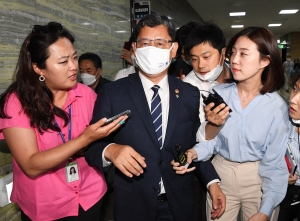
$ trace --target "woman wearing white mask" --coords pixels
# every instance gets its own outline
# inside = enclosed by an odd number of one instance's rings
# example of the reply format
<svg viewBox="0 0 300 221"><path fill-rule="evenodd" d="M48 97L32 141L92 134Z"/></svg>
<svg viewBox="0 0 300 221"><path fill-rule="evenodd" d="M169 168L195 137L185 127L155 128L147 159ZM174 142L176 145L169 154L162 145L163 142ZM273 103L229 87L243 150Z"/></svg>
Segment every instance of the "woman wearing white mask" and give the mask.
<svg viewBox="0 0 300 221"><path fill-rule="evenodd" d="M287 154L294 156L294 161L288 158L287 159L289 162L290 167L288 167L289 170L288 187L286 195L284 199L280 205L280 209L278 221L292 221L295 219L300 220L300 184L300 154L299 150L300 146L299 144L300 124L300 74L295 75L292 81L292 87L293 89L290 94L290 100L289 115L290 117L288 123L289 128L288 147ZM294 166L297 165L297 167Z"/></svg>
<svg viewBox="0 0 300 221"><path fill-rule="evenodd" d="M187 151L188 160L203 161L209 160L214 153L215 155L212 162L221 179L220 187L226 196L226 211L217 221L235 221L241 208L243 216L243 221L258 221L277 220L277 216L272 212L284 198L288 180L287 167L284 159L288 133L287 121L288 117L286 101L276 92L284 85L284 78L280 54L278 49L276 37L267 29L260 27L248 27L235 34L228 44L226 54L230 55L230 63L232 75L227 84L221 84L214 87L215 91L221 95L232 111L226 119L224 124L215 128L217 135L214 139L199 143ZM192 170L178 167L178 163L173 162L174 168L178 174L183 174ZM208 199L207 209L211 207Z"/></svg>
<svg viewBox="0 0 300 221"><path fill-rule="evenodd" d="M97 94L103 86L105 84L111 82L111 81L105 78L101 77L102 71L102 61L100 57L96 54L94 53L88 52L81 55L78 60L80 72L81 79L83 84L87 85L93 89Z"/></svg>
<svg viewBox="0 0 300 221"><path fill-rule="evenodd" d="M132 44L134 41L134 40L133 36L131 36L128 42L129 48L130 46L128 53L129 51L130 55L123 53L124 50L127 50L123 48L121 58L124 59L126 68L119 71L116 75L114 79L114 81L115 81L122 78L126 77L129 75L137 72L137 66L135 61L136 61L133 51ZM124 67L124 64L123 65Z"/></svg>

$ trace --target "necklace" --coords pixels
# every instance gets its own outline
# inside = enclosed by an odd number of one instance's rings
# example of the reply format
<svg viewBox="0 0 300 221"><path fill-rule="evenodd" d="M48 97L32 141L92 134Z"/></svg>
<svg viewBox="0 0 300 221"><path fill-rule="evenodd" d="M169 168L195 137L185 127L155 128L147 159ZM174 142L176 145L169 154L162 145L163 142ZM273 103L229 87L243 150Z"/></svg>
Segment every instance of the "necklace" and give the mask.
<svg viewBox="0 0 300 221"><path fill-rule="evenodd" d="M246 96L243 95L241 91L240 93L242 97L243 97L242 102L246 102L246 98L248 98L251 93L250 93Z"/></svg>
<svg viewBox="0 0 300 221"><path fill-rule="evenodd" d="M247 97L250 95L246 96L243 96L241 92L241 95L243 98L242 102L245 102Z"/></svg>
<svg viewBox="0 0 300 221"><path fill-rule="evenodd" d="M249 95L245 96L241 93L243 92L238 90L239 94L243 97L242 102L246 102L246 98L248 98L250 94L251 95L255 96L258 95L260 92L260 90L262 87L259 89L259 92L252 93L254 92L247 94Z"/></svg>

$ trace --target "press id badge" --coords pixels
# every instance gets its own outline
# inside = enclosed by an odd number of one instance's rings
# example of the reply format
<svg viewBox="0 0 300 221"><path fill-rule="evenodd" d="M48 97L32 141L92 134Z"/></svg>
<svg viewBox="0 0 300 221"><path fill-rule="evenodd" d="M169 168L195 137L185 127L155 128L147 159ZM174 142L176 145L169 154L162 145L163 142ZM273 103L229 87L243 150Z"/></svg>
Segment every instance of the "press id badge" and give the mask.
<svg viewBox="0 0 300 221"><path fill-rule="evenodd" d="M69 183L72 182L79 180L79 175L78 166L77 162L72 162L70 163L65 165L66 173L67 182Z"/></svg>

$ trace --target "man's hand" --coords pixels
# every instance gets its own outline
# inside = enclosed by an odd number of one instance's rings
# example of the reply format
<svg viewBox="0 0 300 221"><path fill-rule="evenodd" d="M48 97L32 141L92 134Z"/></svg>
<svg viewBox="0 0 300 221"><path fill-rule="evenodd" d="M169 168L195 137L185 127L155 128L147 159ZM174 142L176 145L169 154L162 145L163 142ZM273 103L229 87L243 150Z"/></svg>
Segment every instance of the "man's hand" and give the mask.
<svg viewBox="0 0 300 221"><path fill-rule="evenodd" d="M268 216L262 213L259 212L253 215L253 216L248 219L248 221L268 221L269 217L268 219Z"/></svg>
<svg viewBox="0 0 300 221"><path fill-rule="evenodd" d="M133 175L138 176L143 173L143 168L146 168L145 158L143 157L138 153L131 147L126 145L112 144L108 146L104 153L104 158L112 162L122 173L129 177L133 177Z"/></svg>
<svg viewBox="0 0 300 221"><path fill-rule="evenodd" d="M217 183L212 183L208 188L209 193L212 200L212 205L211 218L213 219L218 218L222 215L225 210L226 206L226 197L222 191L218 183L216 182Z"/></svg>

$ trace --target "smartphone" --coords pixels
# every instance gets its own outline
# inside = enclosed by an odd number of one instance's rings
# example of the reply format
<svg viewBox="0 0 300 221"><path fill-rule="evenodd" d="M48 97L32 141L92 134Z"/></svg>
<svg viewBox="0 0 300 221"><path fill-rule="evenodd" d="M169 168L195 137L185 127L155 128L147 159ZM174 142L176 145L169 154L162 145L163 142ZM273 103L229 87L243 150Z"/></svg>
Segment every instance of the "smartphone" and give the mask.
<svg viewBox="0 0 300 221"><path fill-rule="evenodd" d="M121 116L127 115L129 118L130 116L131 111L129 110L127 110L123 112L112 117L108 118L103 126L104 126L112 122Z"/></svg>
<svg viewBox="0 0 300 221"><path fill-rule="evenodd" d="M130 46L129 42L125 41L124 44L123 48L129 51L130 50Z"/></svg>

